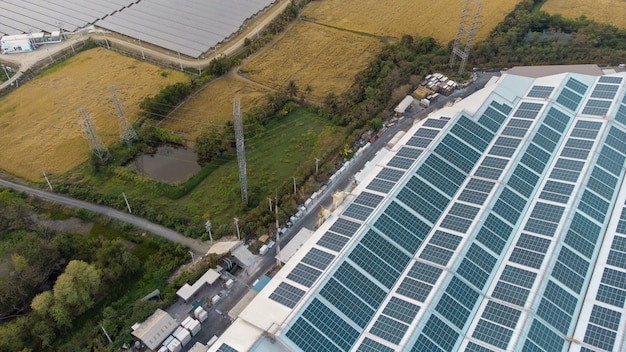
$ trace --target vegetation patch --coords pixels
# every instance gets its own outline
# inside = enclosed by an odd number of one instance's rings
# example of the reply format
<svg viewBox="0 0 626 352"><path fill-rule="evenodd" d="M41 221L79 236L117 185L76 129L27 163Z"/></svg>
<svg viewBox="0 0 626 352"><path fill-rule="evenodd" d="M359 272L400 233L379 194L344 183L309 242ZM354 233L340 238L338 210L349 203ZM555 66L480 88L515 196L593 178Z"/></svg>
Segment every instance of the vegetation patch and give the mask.
<svg viewBox="0 0 626 352"><path fill-rule="evenodd" d="M91 115L98 134L106 144L110 144L118 140L118 120L115 108L111 100L110 86L114 84L127 117L132 124L137 120L140 112L139 102L147 96L155 93L167 85L187 79L183 73L172 71L165 77L161 76L162 68L120 55L108 50L100 48L85 51L55 66L36 78L26 83L0 100L0 123L4 134L0 141L0 168L18 176L33 180L43 181L42 169L50 175L64 173L89 159L88 142L82 137L79 108L84 105Z"/></svg>
<svg viewBox="0 0 626 352"><path fill-rule="evenodd" d="M272 45L252 57L249 62L243 64L242 70L254 81L275 89L281 89L287 85L289 81L295 81L300 88L301 92L308 86L312 89L309 97L319 101L330 91L340 93L346 90L352 83L356 74L364 68L384 44L378 39L307 22L298 22L285 35Z"/></svg>
<svg viewBox="0 0 626 352"><path fill-rule="evenodd" d="M259 105L269 91L263 87L247 82L243 79L238 79L231 76L217 79L201 90L194 95L173 113L161 122L160 126L175 131L184 133L189 140L193 140L199 135L203 128L217 125L221 126L227 121L232 121L233 117L233 98L238 97L241 101L242 112L249 110L252 106Z"/></svg>
<svg viewBox="0 0 626 352"><path fill-rule="evenodd" d="M603 0L597 3L592 4L587 1L577 0L547 0L541 7L542 10L552 14L559 14L565 17L572 18L578 18L583 16L588 19L602 23L611 24L621 28L626 28L626 8L623 0Z"/></svg>
<svg viewBox="0 0 626 352"><path fill-rule="evenodd" d="M449 0L430 1L426 0L396 0L392 1L360 0L323 0L310 2L302 14L316 22L354 31L370 33L378 36L399 38L403 35L407 34L433 37L441 43L445 44L456 37L465 1ZM502 0L500 1L482 1L481 20L476 36L477 39L485 38L489 33L515 6L520 0ZM471 11L467 22L471 24Z"/></svg>

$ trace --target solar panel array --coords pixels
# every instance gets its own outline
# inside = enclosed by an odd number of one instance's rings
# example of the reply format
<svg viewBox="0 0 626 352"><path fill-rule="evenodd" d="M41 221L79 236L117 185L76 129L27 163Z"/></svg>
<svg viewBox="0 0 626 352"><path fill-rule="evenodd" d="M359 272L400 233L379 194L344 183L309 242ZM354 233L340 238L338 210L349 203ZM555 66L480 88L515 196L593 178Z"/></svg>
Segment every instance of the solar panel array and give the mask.
<svg viewBox="0 0 626 352"><path fill-rule="evenodd" d="M414 132L365 187L288 276L284 283L312 292L283 330L282 341L292 349L306 351L545 351L564 351L575 338L580 351L611 351L624 346L626 290L626 194L619 195L626 165L626 99L621 76L604 76L593 80L583 75L571 75L555 86L528 86L526 97L507 103L497 93L492 94L474 116L463 112L456 119L429 118ZM617 110L614 118L593 118L578 108L595 94L597 100L618 101L624 108L623 119ZM617 198L624 204L619 222L610 221ZM546 100L554 92L578 98ZM612 235L607 229L610 223L617 228ZM610 100L606 94L616 92Z"/></svg>
<svg viewBox="0 0 626 352"><path fill-rule="evenodd" d="M238 31L244 21L272 4L274 0L189 0L182 4L165 0L111 0L107 1L51 0L0 0L0 35L45 31L51 32L61 28L71 32L91 24L158 46L193 57L198 57Z"/></svg>

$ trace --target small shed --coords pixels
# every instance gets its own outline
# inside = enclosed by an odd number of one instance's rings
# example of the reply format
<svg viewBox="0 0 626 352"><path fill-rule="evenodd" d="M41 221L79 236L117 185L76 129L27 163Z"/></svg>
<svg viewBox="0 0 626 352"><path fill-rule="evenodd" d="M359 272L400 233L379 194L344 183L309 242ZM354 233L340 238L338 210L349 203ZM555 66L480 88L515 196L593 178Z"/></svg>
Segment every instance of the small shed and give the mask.
<svg viewBox="0 0 626 352"><path fill-rule="evenodd" d="M397 116L403 115L407 108L409 108L412 104L414 100L413 96L407 95L398 105L394 110Z"/></svg>

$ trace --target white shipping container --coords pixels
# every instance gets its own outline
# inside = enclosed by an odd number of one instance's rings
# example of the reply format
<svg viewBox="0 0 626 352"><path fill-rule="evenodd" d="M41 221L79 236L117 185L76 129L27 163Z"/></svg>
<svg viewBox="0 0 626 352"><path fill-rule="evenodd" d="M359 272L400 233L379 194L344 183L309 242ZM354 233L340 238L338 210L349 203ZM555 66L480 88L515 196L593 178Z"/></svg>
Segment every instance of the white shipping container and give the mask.
<svg viewBox="0 0 626 352"><path fill-rule="evenodd" d="M201 307L197 307L194 312L194 317L200 321L200 322L204 322L208 317L208 315L206 311Z"/></svg>
<svg viewBox="0 0 626 352"><path fill-rule="evenodd" d="M192 336L195 336L201 329L201 325L199 321L194 319L191 320L191 321L186 327L190 332Z"/></svg>
<svg viewBox="0 0 626 352"><path fill-rule="evenodd" d="M191 336L190 332L186 329L182 327L178 327L173 334L175 338L181 342L182 346L183 346L187 345L190 341L191 340Z"/></svg>
<svg viewBox="0 0 626 352"><path fill-rule="evenodd" d="M225 284L226 288L230 288L232 287L234 283L233 279L228 279L230 280L227 280Z"/></svg>
<svg viewBox="0 0 626 352"><path fill-rule="evenodd" d="M157 351L160 352L169 352L168 348L166 347L168 346L161 346L161 348Z"/></svg>
<svg viewBox="0 0 626 352"><path fill-rule="evenodd" d="M170 352L179 352L182 350L182 346L180 341L176 339L173 339L168 345L167 347Z"/></svg>
<svg viewBox="0 0 626 352"><path fill-rule="evenodd" d="M197 319L201 322L202 322L206 321L208 317L208 313L205 311L203 310L198 314Z"/></svg>
<svg viewBox="0 0 626 352"><path fill-rule="evenodd" d="M191 321L195 320L191 317L190 316L186 317L180 325L185 328L187 328L187 327L191 322Z"/></svg>

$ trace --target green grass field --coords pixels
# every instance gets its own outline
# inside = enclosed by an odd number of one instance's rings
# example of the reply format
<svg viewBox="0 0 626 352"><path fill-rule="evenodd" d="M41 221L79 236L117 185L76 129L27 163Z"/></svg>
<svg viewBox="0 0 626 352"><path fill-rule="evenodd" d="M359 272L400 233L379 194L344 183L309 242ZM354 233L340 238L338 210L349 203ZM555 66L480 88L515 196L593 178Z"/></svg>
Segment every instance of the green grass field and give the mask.
<svg viewBox="0 0 626 352"><path fill-rule="evenodd" d="M249 204L251 208L262 202L267 202L266 198L274 194L275 189L290 183L298 168L305 163L314 164L315 158L327 149L342 142L342 131L335 127L331 127L316 115L304 109L298 109L286 116L273 120L259 136L245 142L246 150ZM191 193L166 207L167 211L199 215L210 215L215 225L219 226L220 222L232 223L232 217L237 215L236 210L241 201L237 159L233 157L215 171L195 188Z"/></svg>
<svg viewBox="0 0 626 352"><path fill-rule="evenodd" d="M185 184L174 186L159 183L140 176L111 177L91 174L88 169L83 169L80 182L113 199L117 208L125 209L121 193L125 191L131 205L139 203L153 214L166 214L173 217L189 219L197 224L203 224L205 218L210 218L216 228L224 224L232 225L232 217L245 215L245 208L242 204L236 155L232 153L203 167L197 176L193 177ZM248 185L248 209L252 209L263 202L267 202L267 196L273 196L276 190L292 184L294 176L298 176L304 167L314 168L316 158L322 158L338 148L343 141L344 130L331 125L314 113L304 108L297 108L289 114L275 118L256 136L245 141L246 150Z"/></svg>

